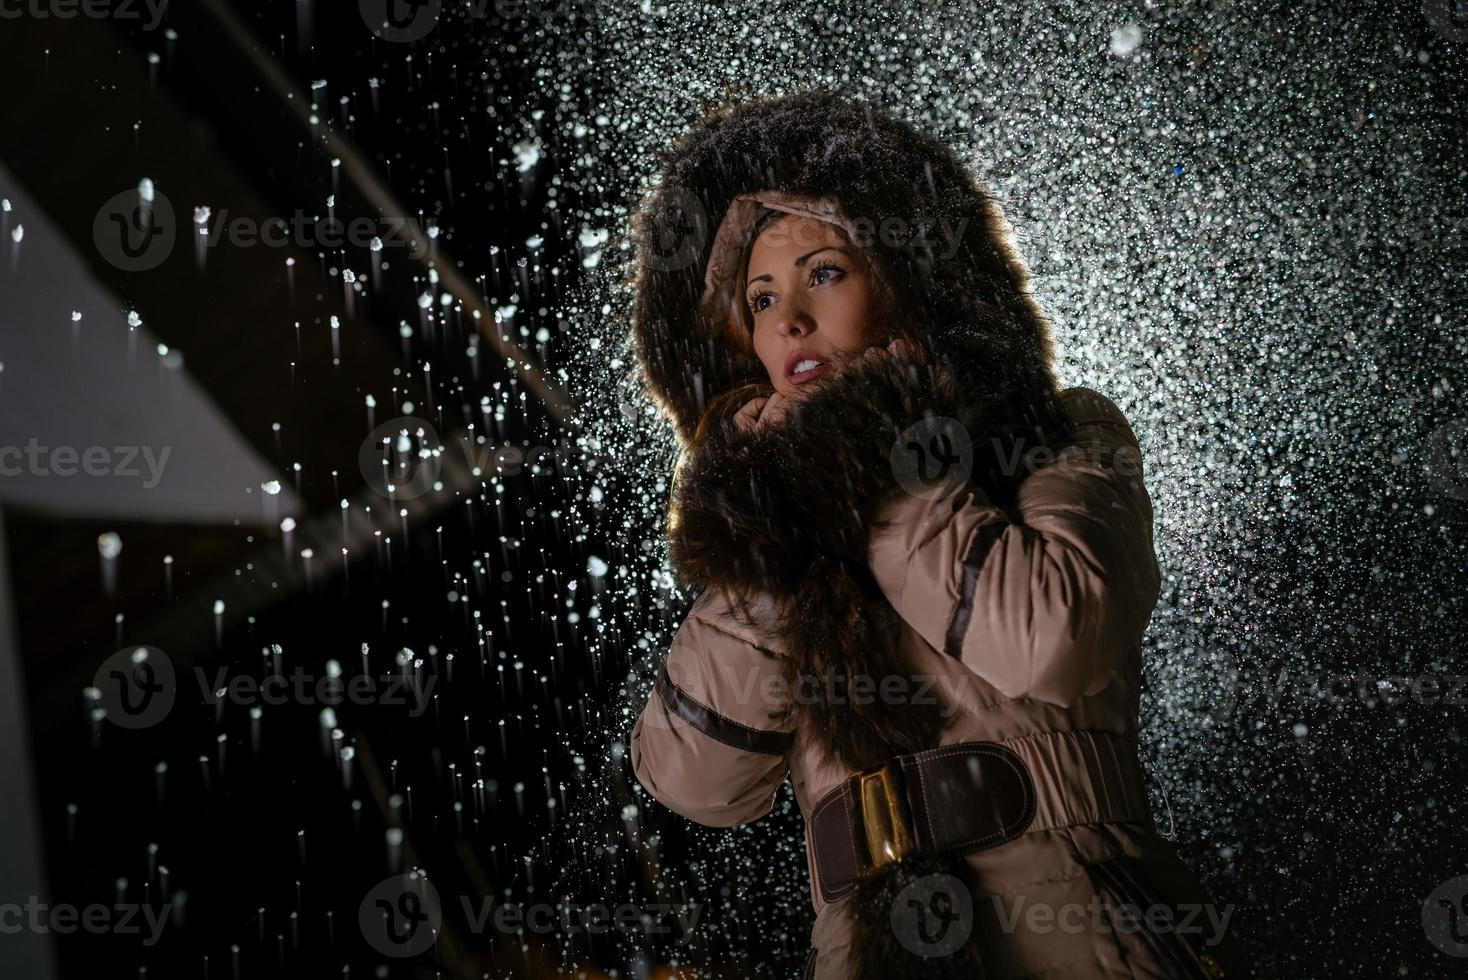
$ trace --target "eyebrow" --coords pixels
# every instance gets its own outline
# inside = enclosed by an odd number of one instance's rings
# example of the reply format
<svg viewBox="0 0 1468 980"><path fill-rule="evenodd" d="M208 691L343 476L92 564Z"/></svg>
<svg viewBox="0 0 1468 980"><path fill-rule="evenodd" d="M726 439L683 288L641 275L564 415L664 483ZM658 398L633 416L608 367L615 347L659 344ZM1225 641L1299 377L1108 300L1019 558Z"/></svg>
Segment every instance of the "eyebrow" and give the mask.
<svg viewBox="0 0 1468 980"><path fill-rule="evenodd" d="M841 246L826 245L816 249L802 255L794 260L793 265L800 268L808 258L823 251L830 250L836 250L850 255L849 250ZM772 276L768 273L749 278L746 284L746 288L756 281L772 281Z"/></svg>

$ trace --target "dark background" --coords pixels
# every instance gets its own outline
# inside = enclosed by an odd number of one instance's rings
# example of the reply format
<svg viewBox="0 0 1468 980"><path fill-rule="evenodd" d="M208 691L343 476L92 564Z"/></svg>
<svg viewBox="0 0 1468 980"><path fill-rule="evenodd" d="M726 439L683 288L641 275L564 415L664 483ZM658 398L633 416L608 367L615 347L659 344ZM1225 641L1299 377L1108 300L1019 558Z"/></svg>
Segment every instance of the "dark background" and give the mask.
<svg viewBox="0 0 1468 980"><path fill-rule="evenodd" d="M1144 721L1159 819L1226 903L1262 976L1451 976L1459 967L1423 934L1424 903L1438 885L1468 872L1463 813L1465 704L1319 699L1299 676L1462 675L1467 485L1461 463L1464 326L1463 37L1434 30L1422 7L1200 5L1164 14L1008 8L967 40L897 30L874 4L768 9L742 67L704 44L733 38L734 12L592 5L452 7L417 41L378 39L354 5L177 0L154 27L132 17L11 16L0 22L0 196L13 199L4 219L0 442L173 445L172 471L148 492L121 478L4 477L5 815L0 901L169 905L170 922L156 946L120 932L0 935L5 977L657 976L690 962L707 976L793 975L808 947L808 884L788 785L767 820L725 832L688 826L636 788L620 746L686 599L658 580L658 528L670 443L615 354L626 331L617 239L651 152L725 89L795 85L822 53L848 66L851 88L892 98L958 143L972 142L1023 231L1076 380L1114 393L1145 438L1167 582L1150 634ZM700 903L695 934L475 931L459 904L487 898L524 903ZM191 220L327 214L439 230L424 249L219 244L198 258ZM195 677L326 676L333 660L344 676L407 677L430 693L420 705L287 703L206 705ZM1161 96L1111 80L1099 96L1025 62L1131 19L1146 20ZM423 868L444 902L443 933L421 957L386 957L363 937L357 910L381 881ZM93 713L104 660L139 644L165 652L178 680L173 708L156 724L129 730ZM394 500L358 464L367 434L395 415L428 420L444 444L439 490ZM174 207L176 242L154 269L120 269L105 212L146 176ZM461 446L553 446L567 465L472 474ZM1000 93L938 55L966 45L1004 61L1012 88ZM1094 153L1109 139L1158 173L1126 186ZM1210 198L1181 182L1212 171L1257 189L1253 197ZM955 114L944 80L963 77L972 95ZM658 75L664 60L686 62L703 77ZM1206 268L1167 250L1199 241ZM800 54L772 53L787 35L808 37ZM115 560L98 554L102 534L123 542Z"/></svg>

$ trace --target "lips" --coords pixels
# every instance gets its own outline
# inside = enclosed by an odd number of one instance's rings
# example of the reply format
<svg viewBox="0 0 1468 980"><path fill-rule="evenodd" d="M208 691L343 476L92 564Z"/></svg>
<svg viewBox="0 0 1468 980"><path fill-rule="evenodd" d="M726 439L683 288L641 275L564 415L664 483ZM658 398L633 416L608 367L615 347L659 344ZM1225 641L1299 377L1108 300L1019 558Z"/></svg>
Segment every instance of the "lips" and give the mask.
<svg viewBox="0 0 1468 980"><path fill-rule="evenodd" d="M787 357L784 368L786 379L793 384L800 384L813 379L819 376L829 369L829 364L827 360L804 350L796 350Z"/></svg>

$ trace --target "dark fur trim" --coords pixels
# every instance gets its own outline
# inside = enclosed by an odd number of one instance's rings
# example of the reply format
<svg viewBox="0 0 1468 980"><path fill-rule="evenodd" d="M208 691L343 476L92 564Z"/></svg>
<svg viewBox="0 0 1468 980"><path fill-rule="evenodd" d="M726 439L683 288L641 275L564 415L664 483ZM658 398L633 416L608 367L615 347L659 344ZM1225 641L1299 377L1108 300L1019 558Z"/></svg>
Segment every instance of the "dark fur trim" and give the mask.
<svg viewBox="0 0 1468 980"><path fill-rule="evenodd" d="M705 438L679 474L672 507L671 558L677 577L696 588L719 586L744 599L766 592L775 598L779 617L764 628L780 638L795 676L813 675L821 690L842 689L855 676L878 684L885 676L909 673L897 652L898 618L874 581L867 562L868 540L882 503L903 490L889 458L901 432L930 415L951 416L973 429L977 422L948 372L936 364L875 351L824 382L780 423L745 435L726 419ZM853 697L800 703L823 742L854 769L872 768L896 753L932 747L942 729L941 705L861 703Z"/></svg>
<svg viewBox="0 0 1468 980"><path fill-rule="evenodd" d="M748 434L735 431L731 416L713 424L703 443L686 456L676 479L670 508L671 556L676 575L697 590L718 584L742 592L766 591L778 596L795 594L812 558L819 555L865 568L869 539L883 503L903 490L891 453L900 435L927 418L952 418L974 442L974 483L1002 502L1023 472L1005 464L1024 437L1016 437L1007 424L997 428L982 419L977 403L960 387L945 358L918 349L914 358L873 349L833 376L818 382L817 391L793 405L786 419Z"/></svg>
<svg viewBox="0 0 1468 980"><path fill-rule="evenodd" d="M887 980L899 977L921 977L927 980L981 980L989 975L976 940L977 923L972 915L967 922L954 923L948 928L967 928L973 930L964 944L947 956L923 955L927 949L920 941L917 949L912 949L894 937L893 916L924 915L928 913L899 906L903 890L923 878L936 875L948 875L958 879L967 888L976 907L978 899L971 869L962 857L949 854L925 856L913 855L883 869L882 873L858 879L850 899L853 918L868 927L856 929L848 954L852 967L851 980Z"/></svg>
<svg viewBox="0 0 1468 980"><path fill-rule="evenodd" d="M880 229L887 220L908 233L885 236L877 229L870 250L900 290L903 311L932 334L962 388L994 422L1021 428L1054 425L1059 415L1050 328L1029 290L1028 270L1013 247L1007 223L994 200L978 186L951 148L883 110L824 88L783 96L757 97L714 111L660 155L660 179L634 211L631 224L634 351L651 395L672 419L681 444L688 449L704 409L715 396L741 383L766 380L760 361L730 345L721 325L706 322L696 310L715 231L735 195L768 188L797 194L837 196L846 214Z"/></svg>

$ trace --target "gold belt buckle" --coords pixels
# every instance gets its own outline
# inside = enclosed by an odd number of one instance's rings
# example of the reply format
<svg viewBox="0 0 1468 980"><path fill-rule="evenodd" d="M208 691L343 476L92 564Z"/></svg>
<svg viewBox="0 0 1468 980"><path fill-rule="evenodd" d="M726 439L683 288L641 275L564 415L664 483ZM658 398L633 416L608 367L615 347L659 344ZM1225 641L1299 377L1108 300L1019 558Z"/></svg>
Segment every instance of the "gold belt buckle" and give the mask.
<svg viewBox="0 0 1468 980"><path fill-rule="evenodd" d="M913 850L913 843L891 771L890 763L876 769L858 773L860 801L867 846L874 867L880 867L890 862L900 860Z"/></svg>

